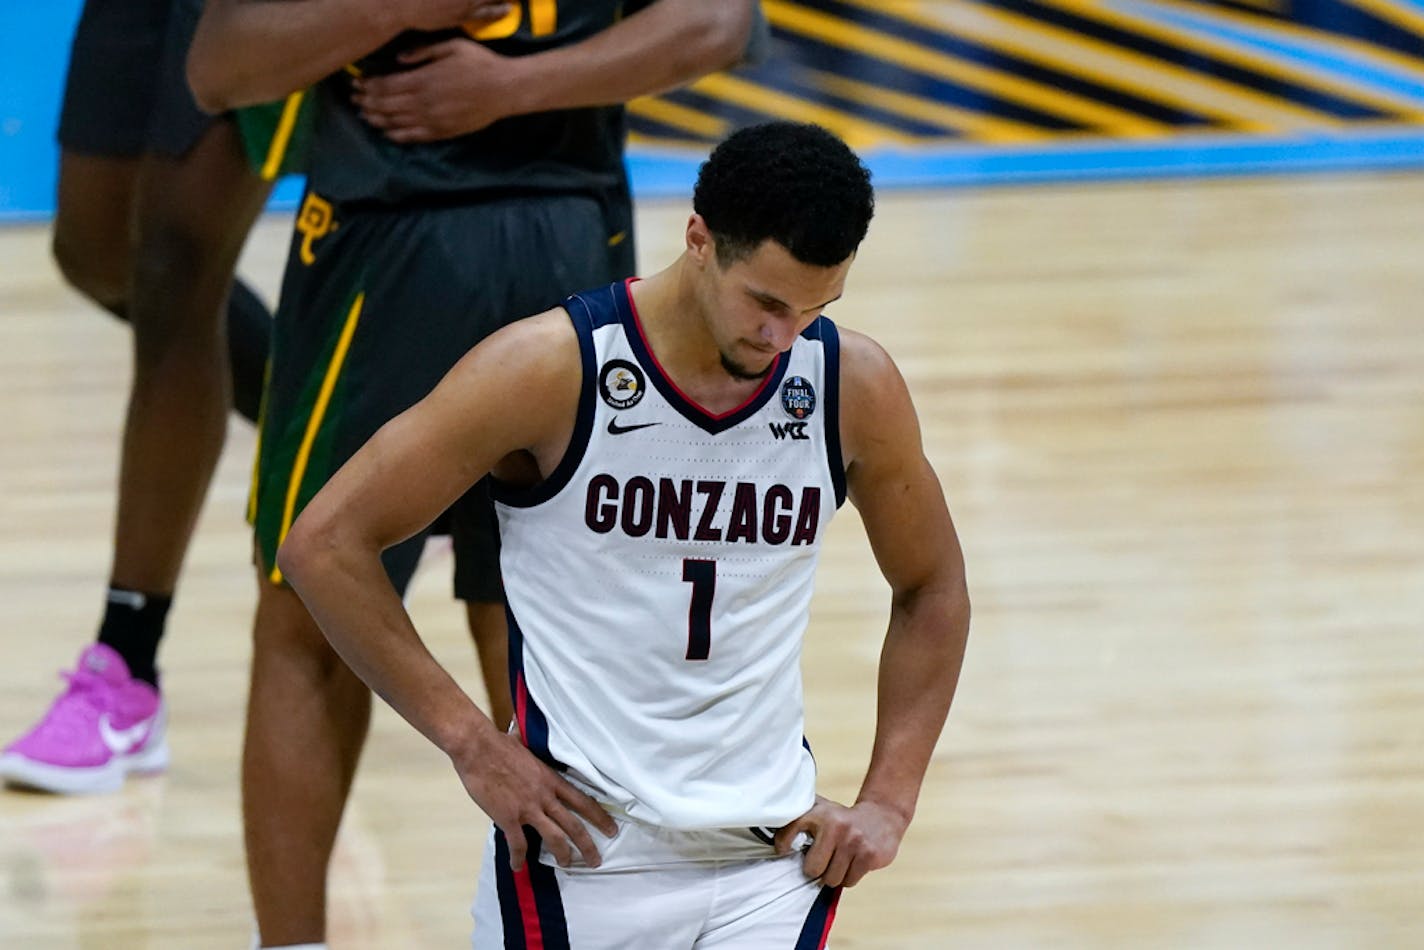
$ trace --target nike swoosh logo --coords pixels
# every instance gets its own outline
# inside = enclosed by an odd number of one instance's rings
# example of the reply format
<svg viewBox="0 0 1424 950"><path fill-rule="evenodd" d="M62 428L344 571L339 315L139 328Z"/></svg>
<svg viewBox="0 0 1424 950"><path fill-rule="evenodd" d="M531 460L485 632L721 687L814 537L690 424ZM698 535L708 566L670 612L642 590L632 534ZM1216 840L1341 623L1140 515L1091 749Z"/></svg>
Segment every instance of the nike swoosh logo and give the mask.
<svg viewBox="0 0 1424 950"><path fill-rule="evenodd" d="M108 714L102 714L99 721L99 730L103 742L113 754L120 755L128 754L146 738L154 723L154 717L143 720L125 729L115 729L111 724Z"/></svg>
<svg viewBox="0 0 1424 950"><path fill-rule="evenodd" d="M662 424L659 422L655 422L636 424L625 426L619 425L616 419L610 419L607 430L610 434L617 435L626 433Z"/></svg>

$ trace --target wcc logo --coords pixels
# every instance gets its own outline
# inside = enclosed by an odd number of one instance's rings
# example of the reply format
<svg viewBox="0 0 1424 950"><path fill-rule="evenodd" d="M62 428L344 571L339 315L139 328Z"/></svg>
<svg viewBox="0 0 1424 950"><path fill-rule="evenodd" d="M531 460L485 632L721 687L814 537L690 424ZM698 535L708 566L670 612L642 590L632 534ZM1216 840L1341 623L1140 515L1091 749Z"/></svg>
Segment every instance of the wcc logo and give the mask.
<svg viewBox="0 0 1424 950"><path fill-rule="evenodd" d="M780 397L783 410L796 421L783 424L769 423L769 427L774 438L779 441L784 439L797 440L807 440L811 437L806 432L807 420L813 413L816 407L816 395L813 387L804 377L794 376L786 380L781 387Z"/></svg>
<svg viewBox="0 0 1424 950"><path fill-rule="evenodd" d="M768 425L774 438L779 441L784 439L797 440L809 440L810 436L805 431L807 423L803 422L793 422L782 424L773 422Z"/></svg>

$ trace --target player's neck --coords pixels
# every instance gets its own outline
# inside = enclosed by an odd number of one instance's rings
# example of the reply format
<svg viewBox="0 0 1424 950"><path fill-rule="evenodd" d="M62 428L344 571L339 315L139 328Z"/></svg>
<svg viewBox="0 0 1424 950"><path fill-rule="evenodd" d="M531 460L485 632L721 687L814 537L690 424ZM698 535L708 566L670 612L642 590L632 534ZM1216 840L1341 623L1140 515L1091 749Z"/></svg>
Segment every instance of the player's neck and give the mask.
<svg viewBox="0 0 1424 950"><path fill-rule="evenodd" d="M647 279L632 284L630 288L647 343L662 370L679 388L699 405L712 412L722 412L740 405L762 385L762 381L735 378L725 370L695 290L695 276L684 260L680 258L677 263Z"/></svg>

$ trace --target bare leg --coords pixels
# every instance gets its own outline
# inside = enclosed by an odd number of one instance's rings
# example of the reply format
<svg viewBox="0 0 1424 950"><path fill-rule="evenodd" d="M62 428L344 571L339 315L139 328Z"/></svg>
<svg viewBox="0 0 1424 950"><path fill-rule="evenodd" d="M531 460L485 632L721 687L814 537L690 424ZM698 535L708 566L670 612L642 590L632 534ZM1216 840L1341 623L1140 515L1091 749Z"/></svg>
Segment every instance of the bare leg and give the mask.
<svg viewBox="0 0 1424 950"><path fill-rule="evenodd" d="M134 325L135 373L124 440L111 585L129 592L109 595L96 643L85 649L78 676L34 726L0 752L0 778L60 793L112 791L129 771L162 769L168 760L155 660L171 594L226 426L228 364L222 314L238 250L269 188L246 169L231 123L218 122L182 160L156 157L122 158L63 152L53 250L65 279L104 308ZM148 728L140 756L95 758L106 716L112 722Z"/></svg>
<svg viewBox="0 0 1424 950"><path fill-rule="evenodd" d="M492 721L502 730L507 728L514 714L509 687L508 660L508 631L504 605L491 603L466 602L467 619L476 648L483 678L490 701L489 713Z"/></svg>
<svg viewBox="0 0 1424 950"><path fill-rule="evenodd" d="M61 155L57 208L53 240L53 255L67 283L107 310L123 318L126 313L131 256L133 213L140 161L136 158L120 158L84 155L65 150Z"/></svg>
<svg viewBox="0 0 1424 950"><path fill-rule="evenodd" d="M181 159L152 155L143 158L139 172L137 219L127 313L135 334L134 376L123 442L112 580L115 586L153 593L172 592L225 435L229 397L228 360L224 316L236 258L270 188L247 169L232 122L212 124L197 145Z"/></svg>
<svg viewBox="0 0 1424 950"><path fill-rule="evenodd" d="M128 320L136 221L135 202L139 185L140 159L86 155L66 150L61 153L57 215L54 223L53 254L66 282L119 319ZM271 339L271 316L265 304L239 280L234 285L228 308L228 348L235 408L251 422L256 419L263 384L264 366ZM212 184L227 190L228 184L220 175ZM244 180L251 176L241 168L232 170ZM243 222L234 221L232 227L243 228Z"/></svg>
<svg viewBox="0 0 1424 950"><path fill-rule="evenodd" d="M331 852L370 720L370 692L334 653L293 590L273 585L259 572L260 591L254 631L254 650L242 773L244 823L249 875L260 936L267 946L319 942L324 939L326 878Z"/></svg>

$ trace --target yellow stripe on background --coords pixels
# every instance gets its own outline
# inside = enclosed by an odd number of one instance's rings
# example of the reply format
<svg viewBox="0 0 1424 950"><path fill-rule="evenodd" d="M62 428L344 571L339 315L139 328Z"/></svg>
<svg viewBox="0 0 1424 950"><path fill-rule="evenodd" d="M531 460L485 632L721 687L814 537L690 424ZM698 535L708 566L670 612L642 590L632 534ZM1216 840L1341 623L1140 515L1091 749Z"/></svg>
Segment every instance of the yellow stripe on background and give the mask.
<svg viewBox="0 0 1424 950"><path fill-rule="evenodd" d="M723 120L699 111L665 99L648 97L634 100L628 104L628 112L708 139L720 139L728 132L728 123Z"/></svg>
<svg viewBox="0 0 1424 950"><path fill-rule="evenodd" d="M1295 38L1314 45L1335 47L1383 68L1390 68L1402 71L1418 79L1424 80L1424 64L1419 59L1342 34L1283 20L1263 20L1260 16L1235 11L1225 7L1213 6L1207 15L1251 29ZM1151 0L1154 4L1198 17L1205 13L1199 4L1180 0Z"/></svg>
<svg viewBox="0 0 1424 950"><path fill-rule="evenodd" d="M1424 37L1424 13L1415 8L1388 0L1345 0L1343 2L1359 7L1378 19L1388 22L1420 37Z"/></svg>
<svg viewBox="0 0 1424 950"><path fill-rule="evenodd" d="M296 91L287 96L280 119L274 133L261 173L263 180L274 181L279 173L294 130L304 96L304 91Z"/></svg>
<svg viewBox="0 0 1424 950"><path fill-rule="evenodd" d="M960 3L934 5L938 16L920 9L921 5L904 3L882 10L887 15L940 31L965 37L1032 62L1189 113L1201 115L1227 125L1248 131L1270 131L1282 128L1320 128L1340 125L1338 118L1270 95L1250 87L1229 82L1121 46L985 5ZM1084 4L1079 0L1068 3L1046 0L1051 4L1082 15ZM881 6L866 0L846 0L856 6L879 11Z"/></svg>
<svg viewBox="0 0 1424 950"><path fill-rule="evenodd" d="M297 499L313 445L349 347L364 301L364 292L356 297L348 315L327 370L295 460L288 487L282 522L277 541L278 548L285 539L293 521ZM282 575L274 560L269 577L275 583L281 583Z"/></svg>
<svg viewBox="0 0 1424 950"><path fill-rule="evenodd" d="M969 62L817 12L795 6L782 0L763 0L763 8L771 24L824 42L850 49L911 69L984 91L1078 123L1120 136L1139 138L1164 136L1173 131L1168 125L1041 84Z"/></svg>
<svg viewBox="0 0 1424 950"><path fill-rule="evenodd" d="M707 150L705 141L682 138L672 138L640 132L631 128L628 132L628 144L644 148L652 148L683 152L690 158L705 159Z"/></svg>
<svg viewBox="0 0 1424 950"><path fill-rule="evenodd" d="M699 81L693 88L701 93L748 108L795 121L819 124L837 135L853 148L860 149L886 144L911 145L919 143L920 139L884 125L858 118L840 110L793 96L726 74L712 74Z"/></svg>
<svg viewBox="0 0 1424 950"><path fill-rule="evenodd" d="M1044 139L1054 134L1047 130L1027 124L978 113L932 100L837 75L811 70L810 74L822 90L854 101L858 101L907 118L962 132L977 141L994 142L1018 142Z"/></svg>
<svg viewBox="0 0 1424 950"><path fill-rule="evenodd" d="M1364 80L1337 72L1328 74L1237 45L1231 41L1202 35L1187 27L1163 23L1097 0L1078 0L1071 3L1057 3L1063 8L1082 16L1090 16L1182 49L1192 51L1308 89L1315 89L1387 113L1413 119L1424 118L1424 113L1414 100L1368 84ZM1152 0L1137 0L1150 9Z"/></svg>

